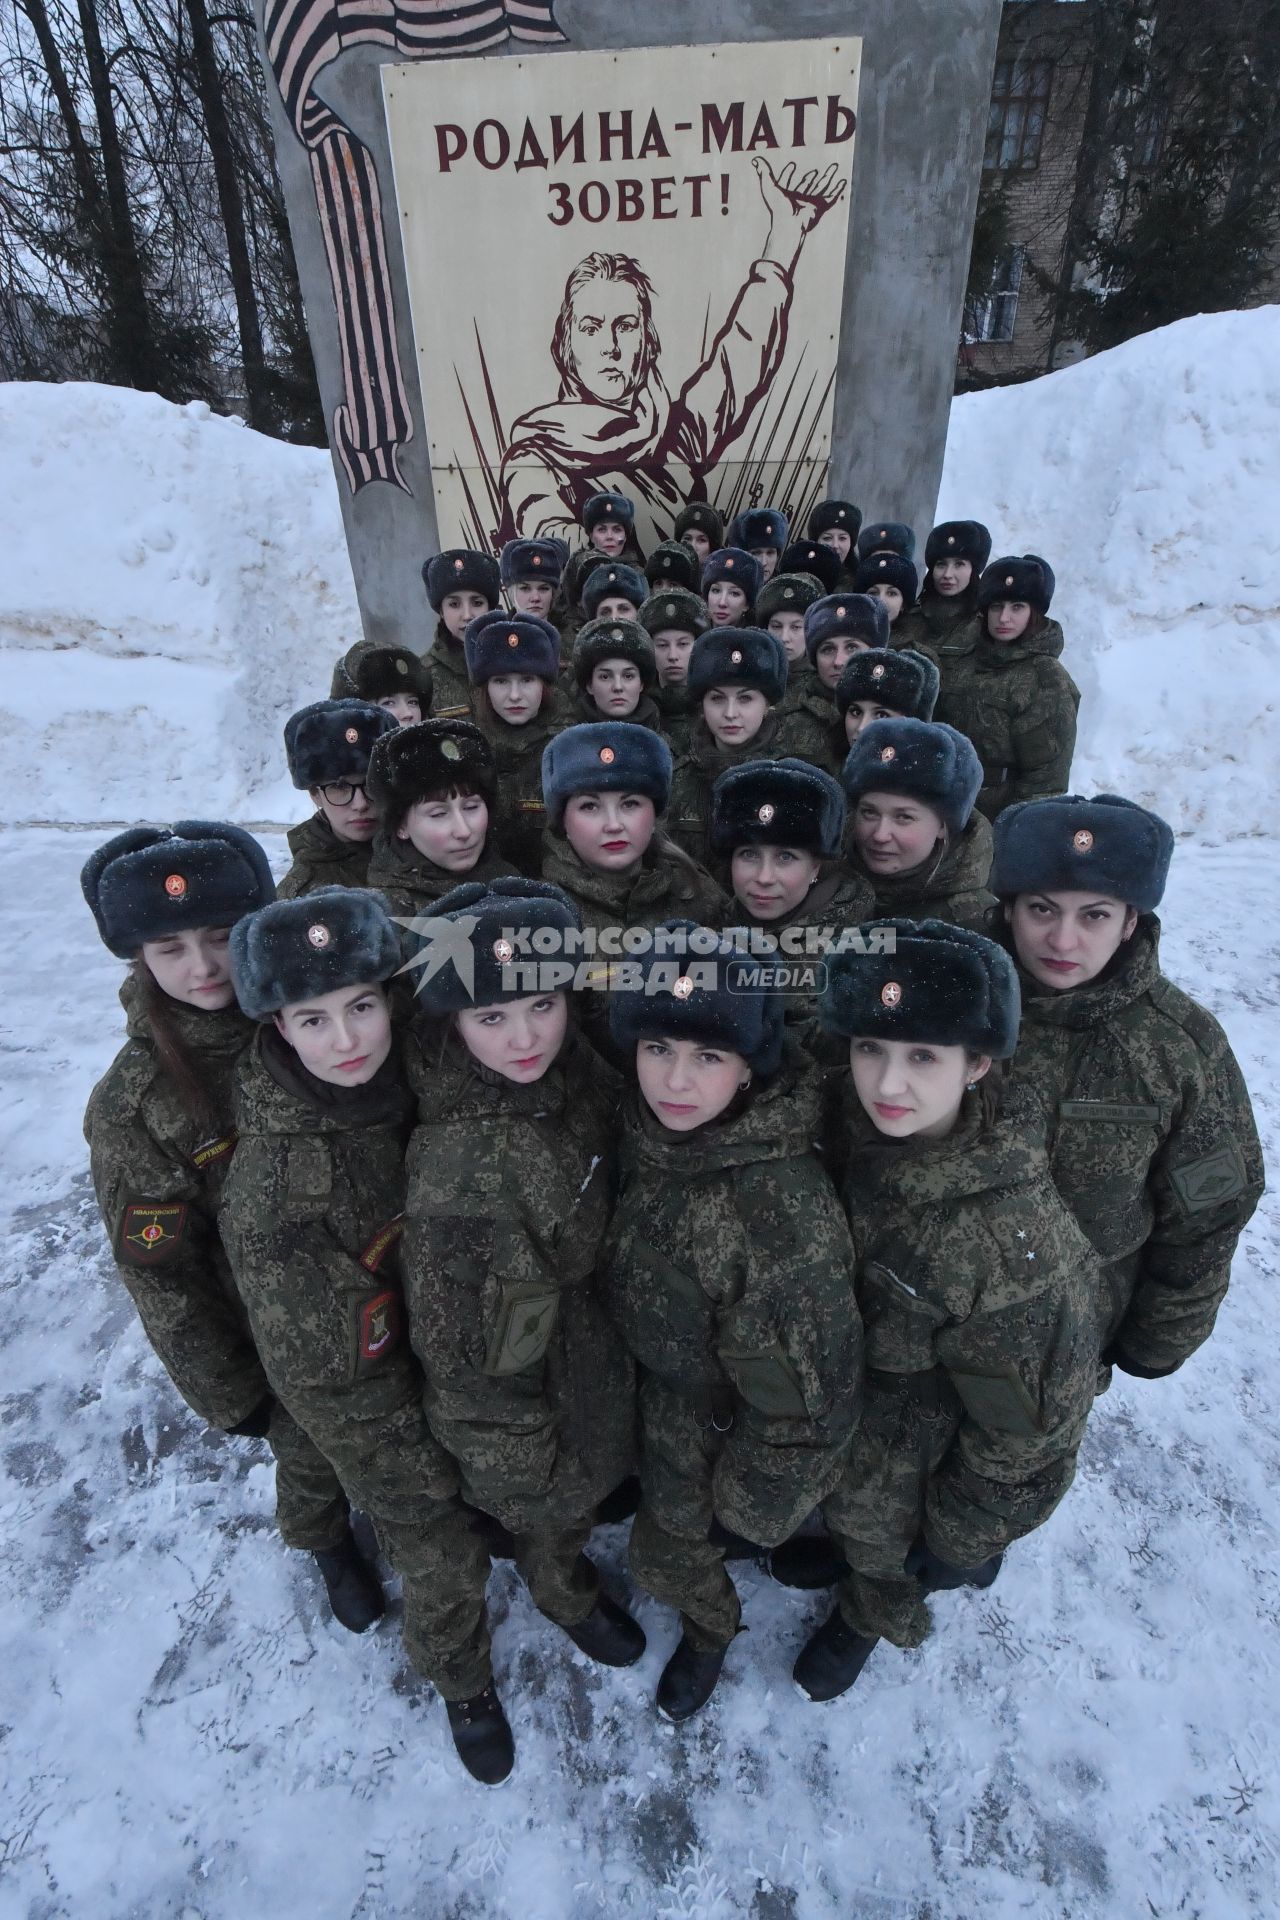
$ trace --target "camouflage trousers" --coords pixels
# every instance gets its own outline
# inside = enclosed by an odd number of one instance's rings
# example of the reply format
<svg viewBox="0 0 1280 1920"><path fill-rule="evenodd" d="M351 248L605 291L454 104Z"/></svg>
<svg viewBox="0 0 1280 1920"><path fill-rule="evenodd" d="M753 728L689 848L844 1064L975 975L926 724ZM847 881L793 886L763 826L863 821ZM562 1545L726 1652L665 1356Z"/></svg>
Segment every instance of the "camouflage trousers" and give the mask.
<svg viewBox="0 0 1280 1920"><path fill-rule="evenodd" d="M349 1504L340 1480L329 1462L278 1399L273 1403L268 1439L276 1464L276 1517L283 1542L291 1548L314 1553L335 1546L345 1533L349 1522Z"/></svg>

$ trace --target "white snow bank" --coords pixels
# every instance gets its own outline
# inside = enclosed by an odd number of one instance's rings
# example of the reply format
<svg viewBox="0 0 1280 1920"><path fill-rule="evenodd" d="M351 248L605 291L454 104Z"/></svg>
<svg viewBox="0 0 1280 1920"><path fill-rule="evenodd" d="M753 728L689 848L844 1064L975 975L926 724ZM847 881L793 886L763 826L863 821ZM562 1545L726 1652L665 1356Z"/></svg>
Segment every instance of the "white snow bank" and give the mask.
<svg viewBox="0 0 1280 1920"><path fill-rule="evenodd" d="M25 777L14 820L93 823L216 813L247 821L290 821L306 810L283 773L281 726L292 708L326 694L332 662L360 633L331 464L326 454L274 443L227 419L116 388L0 385L0 647L17 654L0 680L0 744ZM1083 690L1075 785L1120 790L1211 839L1275 829L1271 777L1280 753L1280 307L1187 320L1046 379L957 401L937 517L979 517L992 527L997 551L1039 551L1056 567L1068 665Z"/></svg>
<svg viewBox="0 0 1280 1920"><path fill-rule="evenodd" d="M1051 561L1059 582L1053 607L1067 635L1064 662L1083 691L1073 785L1081 791L1114 790L1156 808L1177 827L1215 838L1275 829L1274 780L1280 749L1280 306L1187 319L1033 383L960 398L954 406L937 518L976 517L990 526L1000 552L1037 552Z"/></svg>

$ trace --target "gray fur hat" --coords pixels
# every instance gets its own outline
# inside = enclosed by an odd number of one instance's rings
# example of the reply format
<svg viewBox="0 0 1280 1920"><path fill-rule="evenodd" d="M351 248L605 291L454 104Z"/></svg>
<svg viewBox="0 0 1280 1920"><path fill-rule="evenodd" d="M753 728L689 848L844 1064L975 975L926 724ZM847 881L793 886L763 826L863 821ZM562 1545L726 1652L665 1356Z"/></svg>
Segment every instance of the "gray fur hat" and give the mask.
<svg viewBox="0 0 1280 1920"><path fill-rule="evenodd" d="M603 560L587 574L581 589L580 602L589 620L595 620L600 603L608 597L620 597L626 599L638 610L648 595L648 582L638 568L623 562Z"/></svg>
<svg viewBox="0 0 1280 1920"><path fill-rule="evenodd" d="M145 942L204 927L226 927L275 899L275 886L264 850L248 832L229 823L186 820L167 828L134 827L114 836L93 853L81 869L81 887L105 946L121 959L135 958Z"/></svg>
<svg viewBox="0 0 1280 1920"><path fill-rule="evenodd" d="M606 659L622 659L635 665L639 670L643 686L650 690L657 682L656 660L651 636L639 621L620 616L608 616L589 621L580 628L574 642L572 660L574 674L579 687L585 691L596 666Z"/></svg>
<svg viewBox="0 0 1280 1920"><path fill-rule="evenodd" d="M439 614L445 598L452 593L467 591L475 592L487 600L491 608L497 606L500 593L500 575L497 561L489 554L469 549L450 549L432 557L424 565L422 571L429 601L433 609Z"/></svg>
<svg viewBox="0 0 1280 1920"><path fill-rule="evenodd" d="M755 604L754 619L767 628L768 620L778 613L791 612L803 615L812 604L823 596L827 590L818 576L803 572L779 571L762 587Z"/></svg>
<svg viewBox="0 0 1280 1920"><path fill-rule="evenodd" d="M671 750L660 734L650 728L622 720L572 725L549 739L542 756L542 789L550 826L560 827L567 800L583 792L621 792L648 795L658 813L664 812L669 801L673 766Z"/></svg>
<svg viewBox="0 0 1280 1920"><path fill-rule="evenodd" d="M724 519L715 508L705 501L695 501L687 504L676 516L673 527L673 537L681 541L688 532L700 533L709 540L712 552L721 547L724 541Z"/></svg>
<svg viewBox="0 0 1280 1920"><path fill-rule="evenodd" d="M781 511L772 507L745 510L736 517L728 529L727 544L748 550L774 548L780 553L788 543L790 532L789 521Z"/></svg>
<svg viewBox="0 0 1280 1920"><path fill-rule="evenodd" d="M955 520L940 523L932 529L926 541L925 564L928 569L946 558L967 561L978 575L986 566L991 555L992 537L989 530L979 521Z"/></svg>
<svg viewBox="0 0 1280 1920"><path fill-rule="evenodd" d="M843 719L853 701L875 701L891 709L894 714L927 722L931 719L939 691L940 679L938 667L929 657L911 648L894 649L885 647L856 652L842 671L833 696L838 712Z"/></svg>
<svg viewBox="0 0 1280 1920"><path fill-rule="evenodd" d="M466 881L437 900L428 918L419 922L426 931L407 930L406 941L421 958L438 964L408 969L408 978L417 975L416 995L423 1012L431 1018L529 996L528 980L516 982L504 977L505 969L524 959L533 965L540 956L522 953L517 938L544 930L581 933L582 921L578 908L567 893L548 882L512 876L485 883ZM439 961L442 945L447 957Z"/></svg>
<svg viewBox="0 0 1280 1920"><path fill-rule="evenodd" d="M564 569L565 559L563 543L555 539L518 539L507 542L500 551L500 582L503 587L524 583L541 583L557 587Z"/></svg>
<svg viewBox="0 0 1280 1920"><path fill-rule="evenodd" d="M791 542L781 553L775 578L783 574L808 574L818 579L825 593L832 593L838 585L842 564L833 547L816 540ZM767 592L773 581L769 580L762 591Z"/></svg>
<svg viewBox="0 0 1280 1920"><path fill-rule="evenodd" d="M582 510L581 524L589 536L599 525L610 522L620 524L630 533L634 525L635 510L632 502L620 493L604 492L589 496Z"/></svg>
<svg viewBox="0 0 1280 1920"><path fill-rule="evenodd" d="M397 720L385 709L365 700L339 698L313 703L290 716L285 725L284 738L290 776L294 787L306 790L342 781L363 782L372 748L378 738L397 727Z"/></svg>
<svg viewBox="0 0 1280 1920"><path fill-rule="evenodd" d="M637 616L640 623L652 637L663 631L672 630L687 632L695 636L707 630L710 625L710 617L705 602L695 593L673 587L653 591L642 605Z"/></svg>
<svg viewBox="0 0 1280 1920"><path fill-rule="evenodd" d="M958 833L966 828L982 783L982 765L970 739L945 723L902 718L874 721L864 727L851 748L842 769L841 780L850 803L855 804L868 791L906 795L936 809L951 832Z"/></svg>
<svg viewBox="0 0 1280 1920"><path fill-rule="evenodd" d="M366 791L377 807L384 825L393 829L401 824L410 808L430 794L446 792L456 787L471 789L491 804L498 780L492 752L481 730L470 721L441 717L400 726L375 743L366 778Z"/></svg>
<svg viewBox="0 0 1280 1920"><path fill-rule="evenodd" d="M404 647L378 644L362 640L354 645L335 665L331 682L331 699L350 698L374 704L397 694L417 697L425 715L432 699L433 685L429 664L419 655Z"/></svg>
<svg viewBox="0 0 1280 1920"><path fill-rule="evenodd" d="M239 920L233 928L230 945L231 975L240 1006L250 1018L262 1021L284 1008L345 988L383 983L400 969L400 940L381 894L370 890L328 885L297 898L279 900Z"/></svg>
<svg viewBox="0 0 1280 1920"><path fill-rule="evenodd" d="M886 585L896 587L902 596L904 612L912 607L917 599L919 583L915 561L898 553L881 553L870 555L860 561L855 578L855 592L868 595L875 585Z"/></svg>
<svg viewBox="0 0 1280 1920"><path fill-rule="evenodd" d="M496 609L479 616L467 625L464 636L464 655L470 684L480 685L499 675L526 673L554 683L560 670L560 638L557 629L550 623L533 615Z"/></svg>
<svg viewBox="0 0 1280 1920"><path fill-rule="evenodd" d="M759 985L760 965L723 936L698 927L694 921L676 918L666 921L650 935L650 949L631 956L640 966L642 984L637 990L619 990L610 995L609 1016L612 1039L624 1054L632 1054L643 1037L658 1034L697 1040L737 1053L762 1077L775 1071L782 1057L785 1024L782 994ZM673 955L661 936L671 932L695 936L696 950Z"/></svg>
<svg viewBox="0 0 1280 1920"><path fill-rule="evenodd" d="M825 596L811 603L805 614L805 645L810 661L815 663L818 647L830 639L844 637L861 641L870 648L884 648L888 646L890 624L884 603L877 597L849 591Z"/></svg>
<svg viewBox="0 0 1280 1920"><path fill-rule="evenodd" d="M858 536L856 550L860 561L875 553L893 552L913 561L915 556L915 535L913 529L905 523L883 520L865 523Z"/></svg>
<svg viewBox="0 0 1280 1920"><path fill-rule="evenodd" d="M1174 847L1174 832L1160 816L1115 794L1100 794L1091 799L1072 794L1015 803L1003 810L994 824L994 857L989 884L993 893L1006 900L1023 893L1069 891L1114 898L1142 912L1155 912L1162 899Z"/></svg>
<svg viewBox="0 0 1280 1920"><path fill-rule="evenodd" d="M708 630L696 639L689 660L687 683L690 695L697 699L715 686L738 685L755 689L763 693L770 706L775 705L784 697L787 680L787 658L781 640L760 628L725 626Z"/></svg>
<svg viewBox="0 0 1280 1920"><path fill-rule="evenodd" d="M806 531L810 540L818 540L822 533L829 531L846 532L856 542L862 523L862 512L853 502L830 498L818 503L809 514Z"/></svg>
<svg viewBox="0 0 1280 1920"><path fill-rule="evenodd" d="M683 543L675 540L661 542L645 561L644 572L651 591L667 587L678 587L688 591L696 591L700 577L700 567L696 554Z"/></svg>
<svg viewBox="0 0 1280 1920"><path fill-rule="evenodd" d="M979 609L984 610L999 600L1025 601L1043 615L1047 615L1056 585L1055 575L1048 562L1035 555L997 557L983 572L978 585L977 602Z"/></svg>
<svg viewBox="0 0 1280 1920"><path fill-rule="evenodd" d="M702 595L705 600L711 586L722 583L738 587L745 594L748 608L754 603L762 584L762 569L756 558L744 549L729 545L712 552L703 563L700 582Z"/></svg>
<svg viewBox="0 0 1280 1920"><path fill-rule="evenodd" d="M760 844L803 849L821 857L836 857L840 851L846 811L845 795L835 778L811 763L794 757L771 761L751 762L725 770L716 780L712 789L710 840L715 852L730 853L739 846Z"/></svg>
<svg viewBox="0 0 1280 1920"><path fill-rule="evenodd" d="M839 951L827 961L827 983L818 1004L826 1030L845 1037L923 1043L935 1046L958 1045L993 1058L1009 1058L1017 1046L1021 1010L1019 985L1013 961L1002 947L976 932L936 920L881 919L864 923L861 931L871 952ZM877 932L892 930L893 951L875 951Z"/></svg>

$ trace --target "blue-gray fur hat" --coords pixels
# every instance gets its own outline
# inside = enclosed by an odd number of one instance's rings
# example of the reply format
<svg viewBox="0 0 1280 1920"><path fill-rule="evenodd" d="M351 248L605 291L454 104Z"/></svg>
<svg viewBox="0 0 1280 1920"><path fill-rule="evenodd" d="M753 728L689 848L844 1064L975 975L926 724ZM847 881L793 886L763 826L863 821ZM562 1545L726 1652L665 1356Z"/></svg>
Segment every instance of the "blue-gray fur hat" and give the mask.
<svg viewBox="0 0 1280 1920"><path fill-rule="evenodd" d="M696 638L689 660L687 683L690 695L697 698L715 686L740 685L761 691L770 705L776 705L784 696L787 680L787 658L782 642L775 636L760 628L726 626L709 630Z"/></svg>
<svg viewBox="0 0 1280 1920"><path fill-rule="evenodd" d="M940 523L932 529L926 541L925 560L927 569L945 559L968 561L978 575L987 565L991 553L992 536L984 524L970 520L955 520Z"/></svg>
<svg viewBox="0 0 1280 1920"><path fill-rule="evenodd" d="M581 522L589 536L599 524L613 522L623 525L629 533L634 525L635 510L632 502L621 494L607 492L591 495L582 509Z"/></svg>
<svg viewBox="0 0 1280 1920"><path fill-rule="evenodd" d="M557 629L548 622L530 614L494 610L479 616L468 624L464 636L464 653L470 684L479 686L497 675L526 674L554 682L560 670L560 638Z"/></svg>
<svg viewBox="0 0 1280 1920"><path fill-rule="evenodd" d="M767 1077L781 1061L784 1039L784 1007L780 992L759 986L760 965L722 936L697 927L697 923L679 918L668 920L651 935L651 950L636 955L644 985L636 990L618 990L610 996L609 1015L612 1038L621 1051L631 1055L641 1039L656 1034L698 1040L739 1054L755 1072ZM666 931L696 935L698 950L672 955L660 938Z"/></svg>
<svg viewBox="0 0 1280 1920"><path fill-rule="evenodd" d="M567 799L584 792L636 792L651 798L658 813L665 811L670 795L673 762L670 748L658 732L632 722L607 721L574 725L552 737L542 754L542 789L550 826L559 828Z"/></svg>
<svg viewBox="0 0 1280 1920"><path fill-rule="evenodd" d="M983 610L999 600L1025 601L1043 615L1047 615L1056 584L1054 573L1048 562L1035 555L997 557L982 573L978 588L977 600L979 609Z"/></svg>
<svg viewBox="0 0 1280 1920"><path fill-rule="evenodd" d="M889 520L864 523L857 541L857 552L859 560L879 552L895 552L914 562L915 552L915 533L909 525Z"/></svg>
<svg viewBox="0 0 1280 1920"><path fill-rule="evenodd" d="M581 589L580 601L589 619L595 619L600 604L606 597L623 597L638 609L648 595L648 582L638 568L621 562L603 561L588 573Z"/></svg>
<svg viewBox="0 0 1280 1920"><path fill-rule="evenodd" d="M400 940L381 894L367 889L327 885L298 898L279 900L241 918L232 929L230 948L231 973L239 1005L250 1018L262 1021L284 1008L348 987L373 985L389 979L401 966Z"/></svg>
<svg viewBox="0 0 1280 1920"><path fill-rule="evenodd" d="M910 648L895 649L885 647L856 652L843 669L835 690L834 701L842 719L854 701L876 701L893 710L894 714L927 722L931 719L939 691L940 677L936 664L925 655Z"/></svg>
<svg viewBox="0 0 1280 1920"><path fill-rule="evenodd" d="M1003 810L994 825L994 856L989 885L1000 898L1011 899L1022 893L1072 891L1116 898L1141 912L1154 912L1162 899L1174 847L1174 832L1160 816L1115 794L1100 794L1091 798L1068 795L1015 803Z"/></svg>
<svg viewBox="0 0 1280 1920"><path fill-rule="evenodd" d="M780 553L788 544L790 529L788 518L776 508L747 509L738 515L731 524L727 536L727 544L748 550L774 548Z"/></svg>
<svg viewBox="0 0 1280 1920"><path fill-rule="evenodd" d="M934 808L954 834L965 830L982 784L982 765L970 740L948 724L905 718L873 721L861 730L846 759L840 778L850 802L855 803L867 792L885 792L909 796Z"/></svg>
<svg viewBox="0 0 1280 1920"><path fill-rule="evenodd" d="M822 857L835 857L840 851L846 811L845 797L839 784L830 774L801 759L785 758L774 761L752 762L728 769L714 781L710 825L711 846L718 852L731 852L739 846L756 844L800 848Z"/></svg>
<svg viewBox="0 0 1280 1920"><path fill-rule="evenodd" d="M884 584L896 587L903 597L903 612L913 606L917 598L919 581L915 561L899 554L880 552L860 560L855 579L855 592L869 594L874 586Z"/></svg>
<svg viewBox="0 0 1280 1920"><path fill-rule="evenodd" d="M500 583L504 587L525 583L542 583L558 587L565 564L563 543L553 539L517 539L506 543L500 553Z"/></svg>
<svg viewBox="0 0 1280 1920"><path fill-rule="evenodd" d="M439 614L445 598L452 593L468 591L477 593L486 599L491 607L497 607L501 584L498 563L491 555L476 550L450 549L432 557L424 565L422 571L429 601L433 609Z"/></svg>
<svg viewBox="0 0 1280 1920"><path fill-rule="evenodd" d="M826 596L813 602L805 612L805 644L810 663L815 662L818 647L832 638L846 637L864 642L868 647L882 649L888 646L890 624L884 603L876 597L860 593L846 592Z"/></svg>
<svg viewBox="0 0 1280 1920"><path fill-rule="evenodd" d="M363 782L374 742L399 724L387 710L368 701L345 698L316 702L290 715L283 732L290 777L295 788L312 789L332 782Z"/></svg>
<svg viewBox="0 0 1280 1920"><path fill-rule="evenodd" d="M1012 1056L1017 1044L1021 1009L1019 984L1014 964L1005 949L976 932L936 920L915 921L889 918L864 923L861 930L870 952L838 952L827 961L827 983L818 1004L826 1030L846 1037L960 1046L998 1059ZM876 951L877 934L886 939L885 930L892 930L894 951Z"/></svg>
<svg viewBox="0 0 1280 1920"><path fill-rule="evenodd" d="M824 594L833 592L838 584L842 563L833 548L819 541L807 540L790 543L781 553L775 578L779 575L809 574L821 583ZM773 583L772 578L761 591L766 592Z"/></svg>
<svg viewBox="0 0 1280 1920"><path fill-rule="evenodd" d="M727 545L711 553L702 565L701 576L701 589L704 600L711 586L721 582L738 587L745 593L748 607L754 603L762 584L762 570L759 562L747 550L731 545Z"/></svg>
<svg viewBox="0 0 1280 1920"><path fill-rule="evenodd" d="M363 641L358 642L336 663L331 680L331 697L356 699L374 704L393 695L417 696L424 713L431 703L433 685L429 663L408 648Z"/></svg>
<svg viewBox="0 0 1280 1920"><path fill-rule="evenodd" d="M186 820L167 828L134 827L114 836L92 854L81 869L81 886L104 945L121 959L134 958L145 942L201 927L229 927L242 916L275 900L275 887L265 852L245 830L228 823Z"/></svg>
<svg viewBox="0 0 1280 1920"><path fill-rule="evenodd" d="M514 963L536 964L539 954L522 952L517 936L542 930L581 933L582 919L570 895L548 882L511 875L488 883L466 882L439 898L424 921L425 932L406 931L406 943L428 963L408 971L406 977L417 979L416 995L423 1012L432 1018L529 996L531 988L526 980L508 982L503 971Z"/></svg>
<svg viewBox="0 0 1280 1920"><path fill-rule="evenodd" d="M823 532L840 531L847 533L855 543L863 522L862 511L852 502L831 498L819 502L809 513L806 531L811 540L818 540Z"/></svg>

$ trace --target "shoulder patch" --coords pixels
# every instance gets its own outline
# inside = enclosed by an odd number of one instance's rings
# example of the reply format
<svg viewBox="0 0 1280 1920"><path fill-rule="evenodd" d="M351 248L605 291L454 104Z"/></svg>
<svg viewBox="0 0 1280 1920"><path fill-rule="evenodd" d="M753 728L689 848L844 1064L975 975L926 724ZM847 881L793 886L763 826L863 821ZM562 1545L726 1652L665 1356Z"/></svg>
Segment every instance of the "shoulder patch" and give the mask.
<svg viewBox="0 0 1280 1920"><path fill-rule="evenodd" d="M487 1350L484 1371L490 1376L504 1376L522 1371L540 1361L547 1348L559 1303L558 1292L538 1282L503 1286L497 1322Z"/></svg>
<svg viewBox="0 0 1280 1920"><path fill-rule="evenodd" d="M403 1325L402 1303L399 1295L394 1289L386 1289L372 1295L355 1298L353 1305L357 1373L389 1356L399 1346Z"/></svg>
<svg viewBox="0 0 1280 1920"><path fill-rule="evenodd" d="M332 1166L328 1150L320 1139L296 1138L289 1142L287 1168L287 1193L289 1201L303 1203L323 1201L329 1197L332 1184Z"/></svg>
<svg viewBox="0 0 1280 1920"><path fill-rule="evenodd" d="M125 1207L118 1237L118 1257L127 1264L145 1266L160 1264L172 1256L183 1240L189 1210L185 1203L150 1204L143 1202L131 1202Z"/></svg>
<svg viewBox="0 0 1280 1920"><path fill-rule="evenodd" d="M1225 1142L1222 1146L1198 1159L1170 1171L1170 1180L1186 1213L1193 1214L1216 1206L1245 1193L1248 1184L1246 1172L1238 1150L1233 1142Z"/></svg>
<svg viewBox="0 0 1280 1920"><path fill-rule="evenodd" d="M208 1141L197 1147L191 1155L192 1165L198 1170L203 1172L211 1166L226 1160L233 1153L237 1139L237 1133L233 1130L225 1137Z"/></svg>

